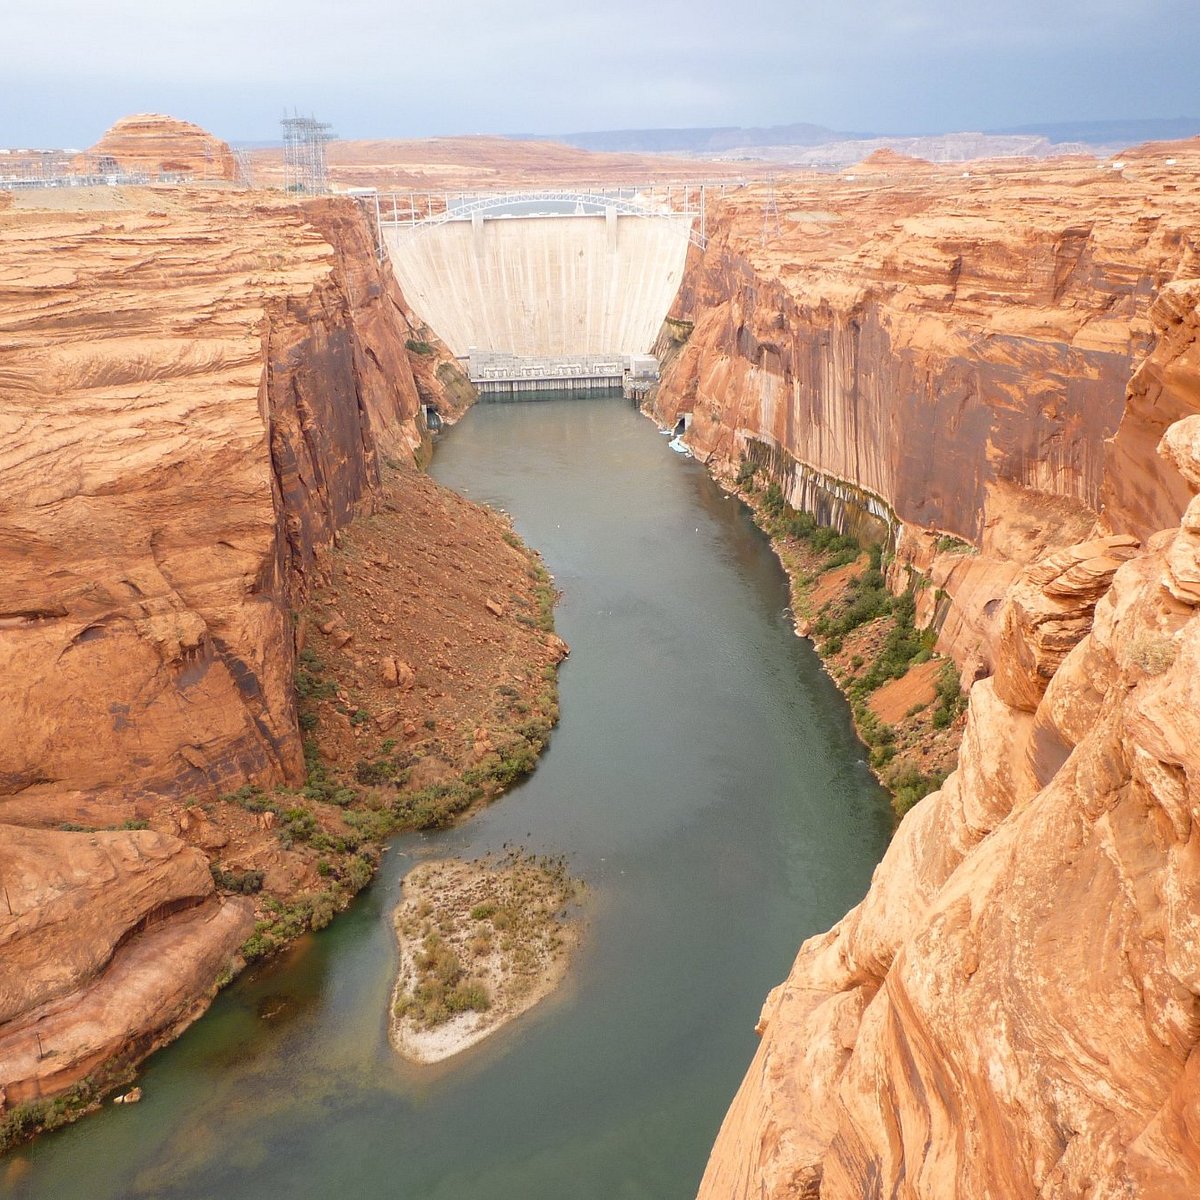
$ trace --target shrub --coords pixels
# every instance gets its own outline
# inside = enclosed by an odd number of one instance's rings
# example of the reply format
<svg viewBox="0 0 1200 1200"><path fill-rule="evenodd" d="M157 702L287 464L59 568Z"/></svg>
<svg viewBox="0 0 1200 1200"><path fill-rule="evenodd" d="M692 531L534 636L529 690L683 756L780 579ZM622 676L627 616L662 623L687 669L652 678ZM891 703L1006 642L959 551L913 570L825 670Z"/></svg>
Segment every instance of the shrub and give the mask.
<svg viewBox="0 0 1200 1200"><path fill-rule="evenodd" d="M252 934L242 946L242 956L248 963L269 956L308 930L319 930L328 925L334 914L345 902L344 893L336 886L318 893L301 895L288 905L271 897L267 899L264 906L270 914L268 918L258 921Z"/></svg>
<svg viewBox="0 0 1200 1200"><path fill-rule="evenodd" d="M241 871L227 871L216 864L211 864L210 869L216 886L224 890L241 894L253 894L261 891L264 880L264 872L256 869Z"/></svg>
<svg viewBox="0 0 1200 1200"><path fill-rule="evenodd" d="M783 516L787 506L780 486L776 482L771 482L765 488L762 501L762 510L769 517L777 518Z"/></svg>
<svg viewBox="0 0 1200 1200"><path fill-rule="evenodd" d="M885 784L893 794L892 805L898 817L902 816L920 800L940 788L945 781L946 774L926 774L913 764L909 763L899 767L884 780Z"/></svg>
<svg viewBox="0 0 1200 1200"><path fill-rule="evenodd" d="M355 766L355 778L358 783L365 785L375 785L384 784L394 777L396 770L395 764L392 760L385 758L374 760L359 760Z"/></svg>
<svg viewBox="0 0 1200 1200"><path fill-rule="evenodd" d="M445 1007L454 1014L470 1011L482 1012L490 1009L491 1003L488 991L482 983L472 982L461 982L445 995Z"/></svg>
<svg viewBox="0 0 1200 1200"><path fill-rule="evenodd" d="M1174 662L1178 652L1178 644L1174 638L1168 635L1157 635L1150 633L1144 633L1136 636L1130 647L1131 661L1149 675L1156 676L1163 674Z"/></svg>
<svg viewBox="0 0 1200 1200"><path fill-rule="evenodd" d="M310 699L318 700L332 698L336 693L336 683L331 680L324 680L313 671L305 667L297 668L294 678L295 691L299 699L303 700Z"/></svg>
<svg viewBox="0 0 1200 1200"><path fill-rule="evenodd" d="M297 806L285 811L283 815L283 828L295 841L308 841L318 830L318 823L313 813L307 808Z"/></svg>
<svg viewBox="0 0 1200 1200"><path fill-rule="evenodd" d="M753 490L755 477L759 469L757 465L748 459L743 459L735 478L735 483L737 487L747 490Z"/></svg>
<svg viewBox="0 0 1200 1200"><path fill-rule="evenodd" d="M936 729L948 728L967 706L967 697L960 687L957 670L952 660L946 660L942 665L941 671L936 687L936 702L932 715L932 723Z"/></svg>

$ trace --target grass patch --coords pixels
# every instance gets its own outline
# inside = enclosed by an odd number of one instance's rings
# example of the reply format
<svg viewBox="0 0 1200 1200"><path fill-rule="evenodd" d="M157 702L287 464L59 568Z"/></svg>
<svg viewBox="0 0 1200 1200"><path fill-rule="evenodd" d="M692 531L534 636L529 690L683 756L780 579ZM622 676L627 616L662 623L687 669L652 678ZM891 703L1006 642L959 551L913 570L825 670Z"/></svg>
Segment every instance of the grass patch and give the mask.
<svg viewBox="0 0 1200 1200"><path fill-rule="evenodd" d="M445 943L437 930L430 930L425 936L421 951L415 956L414 965L417 972L417 982L411 993L398 997L394 1006L395 1016L410 1019L418 1028L429 1029L443 1023L459 1013L470 1011L485 1012L491 1005L491 997L485 985L479 980L468 978L460 958L453 948Z"/></svg>

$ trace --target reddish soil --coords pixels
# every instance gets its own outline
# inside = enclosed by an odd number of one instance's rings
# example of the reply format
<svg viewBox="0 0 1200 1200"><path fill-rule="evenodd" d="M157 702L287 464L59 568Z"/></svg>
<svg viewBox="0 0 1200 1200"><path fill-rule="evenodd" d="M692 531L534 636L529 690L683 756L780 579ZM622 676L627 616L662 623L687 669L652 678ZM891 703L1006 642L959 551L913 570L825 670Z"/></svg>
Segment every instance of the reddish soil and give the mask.
<svg viewBox="0 0 1200 1200"><path fill-rule="evenodd" d="M374 507L342 533L337 549L317 567L323 578L306 613L299 614L302 648L298 673L301 719L308 740L309 784L303 791L233 797L201 806L171 806L154 818L206 850L221 869L233 875L262 870L264 887L256 902L260 918L272 919L272 903L332 889L331 902L340 906L366 880L359 859L397 828L455 820L469 806L496 796L513 778L496 778L503 757L530 769L557 716L555 667L567 651L565 643L544 628L549 585L538 559L517 540L506 519L440 486L419 472L404 467L393 472ZM421 808L406 808L407 799L432 789L452 790L449 798ZM460 781L472 768L482 776L468 792ZM336 791L335 803L321 798Z"/></svg>
<svg viewBox="0 0 1200 1200"><path fill-rule="evenodd" d="M503 516L468 501L421 474L400 472L378 512L354 522L335 557L329 586L318 590L307 624L306 643L339 684L336 697L316 703L318 744L327 762L342 768L377 755L385 739L421 755L419 786L456 774L484 757L495 733L531 716L554 717L554 685L544 677L566 652L564 642L538 627L537 584L531 573L531 553L519 544ZM401 664L395 674L384 666L389 659ZM356 712L370 718L351 723Z"/></svg>
<svg viewBox="0 0 1200 1200"><path fill-rule="evenodd" d="M942 661L932 659L913 667L901 678L892 680L882 686L872 694L868 702L871 709L880 720L892 725L898 724L916 707L925 707L936 699L936 685L942 669Z"/></svg>

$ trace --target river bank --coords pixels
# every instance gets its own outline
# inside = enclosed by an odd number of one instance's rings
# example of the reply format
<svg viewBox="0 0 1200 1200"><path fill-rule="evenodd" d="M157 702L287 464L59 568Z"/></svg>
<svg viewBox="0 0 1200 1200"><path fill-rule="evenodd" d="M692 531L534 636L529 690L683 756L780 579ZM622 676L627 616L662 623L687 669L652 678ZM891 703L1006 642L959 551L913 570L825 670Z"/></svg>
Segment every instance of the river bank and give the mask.
<svg viewBox="0 0 1200 1200"><path fill-rule="evenodd" d="M796 635L810 641L826 671L850 704L856 732L867 748L870 768L889 793L897 820L921 798L938 789L955 766L965 727L966 699L953 661L934 652L935 631L916 629L914 589L893 596L884 577L888 564L885 549L818 525L812 516L789 507L780 489L760 467L745 459L736 473L722 470L720 464L703 463L718 486L747 506L787 575ZM654 421L650 400L642 410Z"/></svg>
<svg viewBox="0 0 1200 1200"><path fill-rule="evenodd" d="M568 648L553 632L554 589L539 557L525 546L502 515L466 500L420 473L403 468L388 478L377 510L354 521L320 570L324 581L297 622L300 646L296 686L308 777L299 793L242 791L226 801L275 817L276 844L264 851L238 845L215 860L219 883L234 887L249 873L263 872L255 933L245 949L250 960L279 949L306 927L319 927L329 909L342 907L371 877L382 842L402 830L446 827L495 797L533 768L558 716L556 670Z"/></svg>

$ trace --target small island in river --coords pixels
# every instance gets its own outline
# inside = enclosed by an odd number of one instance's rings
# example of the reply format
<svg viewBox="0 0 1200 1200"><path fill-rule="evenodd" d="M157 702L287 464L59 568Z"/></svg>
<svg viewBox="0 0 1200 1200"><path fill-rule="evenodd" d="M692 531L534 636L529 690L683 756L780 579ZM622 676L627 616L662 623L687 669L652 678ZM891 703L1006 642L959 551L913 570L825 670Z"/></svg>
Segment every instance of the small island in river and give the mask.
<svg viewBox="0 0 1200 1200"><path fill-rule="evenodd" d="M402 1056L419 1064L443 1061L477 1043L548 995L564 977L570 954L578 940L578 924L572 917L584 885L568 876L564 859L533 856L518 850L497 861L489 857L471 862L449 859L419 863L404 880L403 896L393 915L401 954L389 1025L391 1043Z"/></svg>

